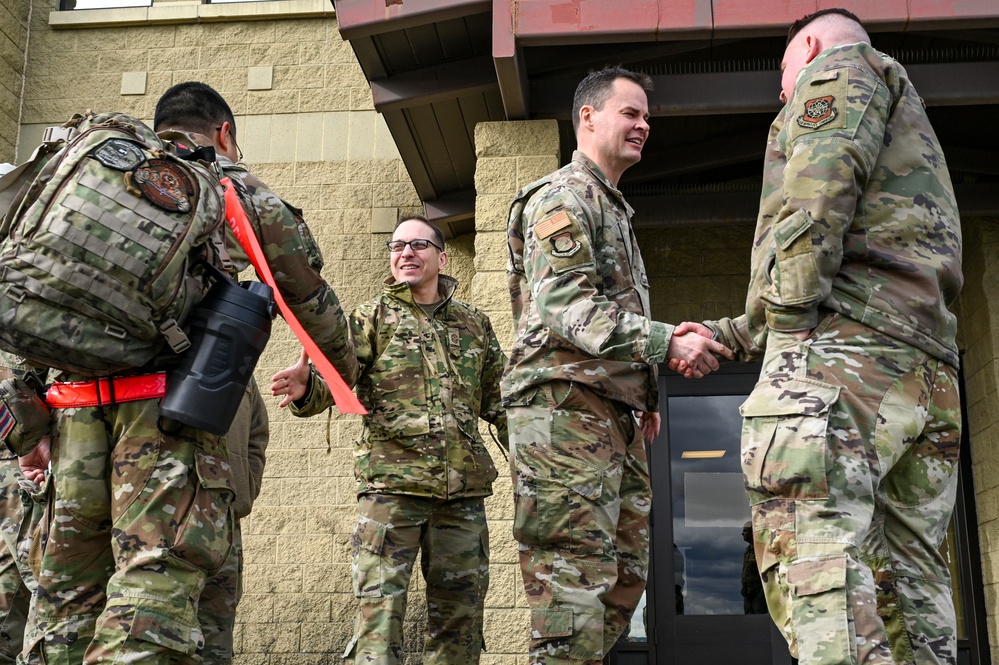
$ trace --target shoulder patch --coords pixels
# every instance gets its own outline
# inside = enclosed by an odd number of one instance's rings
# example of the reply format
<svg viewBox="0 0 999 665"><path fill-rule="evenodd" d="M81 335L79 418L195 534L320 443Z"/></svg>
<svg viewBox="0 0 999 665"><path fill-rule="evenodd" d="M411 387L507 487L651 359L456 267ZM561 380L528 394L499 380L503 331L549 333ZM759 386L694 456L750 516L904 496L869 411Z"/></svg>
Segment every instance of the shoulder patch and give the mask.
<svg viewBox="0 0 999 665"><path fill-rule="evenodd" d="M803 111L801 115L797 117L797 124L803 128L815 130L832 122L839 116L839 110L835 107L836 101L834 96L830 95L815 98L808 100L804 103Z"/></svg>
<svg viewBox="0 0 999 665"><path fill-rule="evenodd" d="M538 238L542 240L551 236L556 232L569 226L571 222L565 211L561 211L552 216L545 218L535 226L535 232Z"/></svg>

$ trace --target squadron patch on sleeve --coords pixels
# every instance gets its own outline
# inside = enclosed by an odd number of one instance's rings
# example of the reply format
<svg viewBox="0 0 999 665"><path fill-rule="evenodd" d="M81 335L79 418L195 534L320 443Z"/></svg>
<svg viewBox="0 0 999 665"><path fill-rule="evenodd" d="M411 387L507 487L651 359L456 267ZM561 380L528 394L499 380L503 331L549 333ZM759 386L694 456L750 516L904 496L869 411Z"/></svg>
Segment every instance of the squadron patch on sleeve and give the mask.
<svg viewBox="0 0 999 665"><path fill-rule="evenodd" d="M545 257L554 273L558 274L584 266L593 264L594 260L589 237L575 217L567 209L561 209L553 214L543 219L534 226L536 246Z"/></svg>
<svg viewBox="0 0 999 665"><path fill-rule="evenodd" d="M582 248L582 244L573 237L572 231L565 231L549 238L552 245L551 255L558 258L569 258L575 255Z"/></svg>
<svg viewBox="0 0 999 665"><path fill-rule="evenodd" d="M815 98L808 100L804 103L803 113L797 119L798 125L806 129L815 130L827 125L835 120L840 115L835 106L835 97L830 95Z"/></svg>

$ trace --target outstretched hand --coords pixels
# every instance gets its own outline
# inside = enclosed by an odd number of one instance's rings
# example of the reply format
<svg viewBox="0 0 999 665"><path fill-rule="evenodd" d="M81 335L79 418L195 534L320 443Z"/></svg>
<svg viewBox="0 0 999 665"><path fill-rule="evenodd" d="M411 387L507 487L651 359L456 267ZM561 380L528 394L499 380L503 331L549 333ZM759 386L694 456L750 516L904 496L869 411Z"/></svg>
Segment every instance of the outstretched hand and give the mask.
<svg viewBox="0 0 999 665"><path fill-rule="evenodd" d="M670 369L679 373L686 378L701 378L718 369L720 365L716 354L730 360L734 358L734 353L721 343L713 340L713 331L705 325L694 322L684 322L675 327L667 353Z"/></svg>
<svg viewBox="0 0 999 665"><path fill-rule="evenodd" d="M273 396L284 396L279 404L279 408L284 408L293 402L304 397L308 386L310 372L309 359L304 348L300 358L296 364L275 374L272 378L271 392Z"/></svg>

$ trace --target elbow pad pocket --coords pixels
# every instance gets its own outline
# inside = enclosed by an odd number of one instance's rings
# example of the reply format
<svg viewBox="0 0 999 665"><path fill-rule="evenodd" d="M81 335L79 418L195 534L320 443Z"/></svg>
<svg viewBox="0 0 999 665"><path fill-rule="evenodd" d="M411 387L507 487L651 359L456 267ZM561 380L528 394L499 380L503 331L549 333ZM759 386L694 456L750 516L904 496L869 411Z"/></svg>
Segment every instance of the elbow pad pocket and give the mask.
<svg viewBox="0 0 999 665"><path fill-rule="evenodd" d="M0 382L0 433L4 444L10 451L19 456L30 453L45 435L49 434L50 418L49 409L33 390L20 378L13 378Z"/></svg>
<svg viewBox="0 0 999 665"><path fill-rule="evenodd" d="M819 284L817 263L814 251L811 230L814 223L806 210L800 209L774 226L774 235L776 243L776 273L775 280L782 305L787 306L810 302L819 298Z"/></svg>

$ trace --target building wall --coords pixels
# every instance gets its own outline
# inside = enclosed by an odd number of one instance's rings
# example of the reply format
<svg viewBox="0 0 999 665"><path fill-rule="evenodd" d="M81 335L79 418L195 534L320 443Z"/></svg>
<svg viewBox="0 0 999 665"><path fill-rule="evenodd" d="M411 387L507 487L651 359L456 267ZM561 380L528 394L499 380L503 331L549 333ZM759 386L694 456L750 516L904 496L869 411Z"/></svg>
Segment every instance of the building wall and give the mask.
<svg viewBox="0 0 999 665"><path fill-rule="evenodd" d="M0 0L0 162L14 162L23 82L25 53L28 43L28 23L30 11L30 0Z"/></svg>

